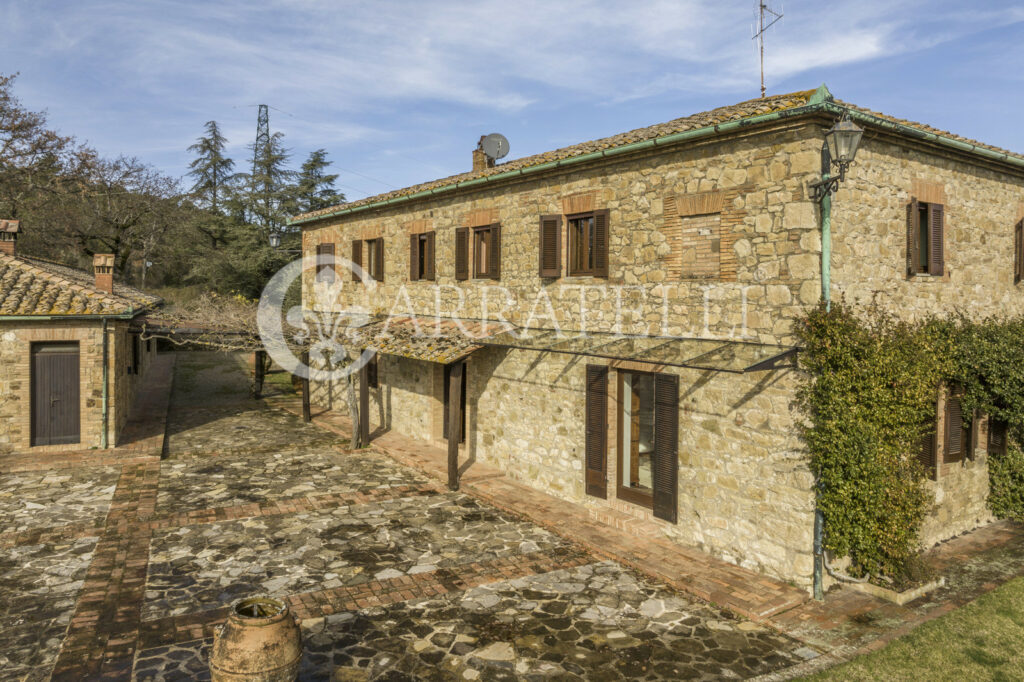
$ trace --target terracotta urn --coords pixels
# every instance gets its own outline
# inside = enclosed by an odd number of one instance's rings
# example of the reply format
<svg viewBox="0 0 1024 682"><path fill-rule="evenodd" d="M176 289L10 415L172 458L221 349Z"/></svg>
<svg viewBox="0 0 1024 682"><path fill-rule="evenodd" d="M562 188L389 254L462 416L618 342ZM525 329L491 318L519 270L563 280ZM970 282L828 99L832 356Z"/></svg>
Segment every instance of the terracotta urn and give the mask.
<svg viewBox="0 0 1024 682"><path fill-rule="evenodd" d="M293 682L297 676L302 654L301 631L285 602L265 596L257 596L238 600L231 605L227 622L215 630L210 657L211 682Z"/></svg>

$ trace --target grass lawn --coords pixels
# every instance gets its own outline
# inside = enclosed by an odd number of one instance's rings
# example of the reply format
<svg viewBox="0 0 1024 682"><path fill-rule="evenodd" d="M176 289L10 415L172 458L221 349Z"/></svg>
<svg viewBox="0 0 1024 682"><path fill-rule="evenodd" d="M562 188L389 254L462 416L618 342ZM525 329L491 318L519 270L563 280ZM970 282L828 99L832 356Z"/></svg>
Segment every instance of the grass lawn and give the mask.
<svg viewBox="0 0 1024 682"><path fill-rule="evenodd" d="M920 626L908 635L893 642L883 649L806 679L817 680L1024 680L1024 578L1018 578L987 594L964 607Z"/></svg>

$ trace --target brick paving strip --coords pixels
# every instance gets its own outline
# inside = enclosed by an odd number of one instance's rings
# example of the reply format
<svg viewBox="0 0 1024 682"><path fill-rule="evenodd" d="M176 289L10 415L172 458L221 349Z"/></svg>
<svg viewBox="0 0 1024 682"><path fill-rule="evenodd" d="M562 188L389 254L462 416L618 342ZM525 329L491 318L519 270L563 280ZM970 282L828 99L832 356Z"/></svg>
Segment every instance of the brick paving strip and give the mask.
<svg viewBox="0 0 1024 682"><path fill-rule="evenodd" d="M334 614L463 591L469 588L581 566L593 562L593 558L580 552L569 550L556 550L555 552L533 553L489 560L426 572L381 580L373 580L356 585L290 595L285 600L294 614L302 621L320 618ZM176 644L212 636L214 628L226 621L228 611L226 607L212 610L168 617L142 622L139 635L139 649Z"/></svg>
<svg viewBox="0 0 1024 682"><path fill-rule="evenodd" d="M753 571L718 560L705 553L661 539L656 524L613 510L596 513L581 505L561 500L514 481L495 467L475 462L460 476L460 490L508 513L524 518L581 546L596 555L619 562L681 591L730 610L754 621L767 623L773 616L805 603L810 597L805 591ZM377 435L372 442L373 448L437 480L447 481L447 452L393 432ZM351 433L350 421L339 413L323 411L313 417L314 424L347 437ZM302 413L298 400L275 398L266 401L297 414Z"/></svg>

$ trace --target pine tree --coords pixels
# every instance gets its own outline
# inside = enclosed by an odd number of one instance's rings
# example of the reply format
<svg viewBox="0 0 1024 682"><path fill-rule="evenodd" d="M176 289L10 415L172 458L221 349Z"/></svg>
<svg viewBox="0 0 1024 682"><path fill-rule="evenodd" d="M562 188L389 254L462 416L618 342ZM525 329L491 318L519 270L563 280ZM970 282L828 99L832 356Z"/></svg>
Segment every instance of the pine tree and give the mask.
<svg viewBox="0 0 1024 682"><path fill-rule="evenodd" d="M198 156L190 164L189 175L195 179L195 183L191 189L191 193L204 206L214 212L220 212L227 184L231 181L234 162L223 154L227 141L220 131L217 122L210 120L205 125L206 135L199 137L195 143L187 149Z"/></svg>
<svg viewBox="0 0 1024 682"><path fill-rule="evenodd" d="M261 147L254 142L250 148L253 152L253 172L246 177L245 188L247 192L246 202L249 221L263 228L268 232L282 229L285 224L287 208L294 201L295 191L294 180L297 174L285 166L291 154L283 145L283 133L277 132L270 136L266 144Z"/></svg>
<svg viewBox="0 0 1024 682"><path fill-rule="evenodd" d="M345 199L344 195L336 191L334 184L338 175L324 173L330 164L325 149L318 149L310 154L308 158L303 164L298 174L293 205L289 207L293 213L302 213L313 211L343 203Z"/></svg>

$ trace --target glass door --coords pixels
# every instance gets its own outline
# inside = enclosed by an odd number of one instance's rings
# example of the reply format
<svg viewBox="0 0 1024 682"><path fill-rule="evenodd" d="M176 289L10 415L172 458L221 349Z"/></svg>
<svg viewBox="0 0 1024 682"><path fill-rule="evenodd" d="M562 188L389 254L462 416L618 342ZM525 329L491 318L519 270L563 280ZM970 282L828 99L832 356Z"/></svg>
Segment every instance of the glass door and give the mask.
<svg viewBox="0 0 1024 682"><path fill-rule="evenodd" d="M618 498L648 507L653 507L653 474L652 465L654 453L655 424L654 401L654 374L634 372L619 372L619 390L617 492Z"/></svg>

